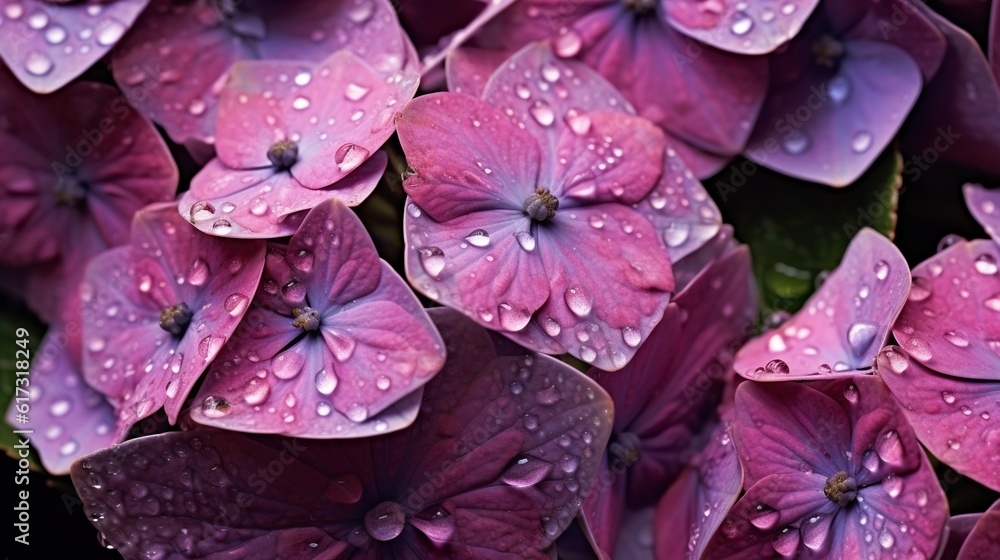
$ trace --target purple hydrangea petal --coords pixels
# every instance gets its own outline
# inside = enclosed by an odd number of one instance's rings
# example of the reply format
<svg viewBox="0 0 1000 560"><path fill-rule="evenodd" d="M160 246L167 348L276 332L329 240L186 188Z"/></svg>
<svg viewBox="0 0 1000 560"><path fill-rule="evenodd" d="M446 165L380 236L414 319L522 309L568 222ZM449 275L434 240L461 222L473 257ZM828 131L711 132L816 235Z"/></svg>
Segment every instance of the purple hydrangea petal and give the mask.
<svg viewBox="0 0 1000 560"><path fill-rule="evenodd" d="M877 0L867 2L863 0L851 0L838 6L826 5L824 14L833 24L835 31L845 31L847 37L887 43L905 50L921 70L925 82L929 81L937 74L945 56L946 38L936 21L939 17L921 3L913 0ZM845 12L854 16L844 19ZM838 19L842 25L837 27Z"/></svg>
<svg viewBox="0 0 1000 560"><path fill-rule="evenodd" d="M106 55L130 28L150 0L88 0L67 4L36 0L0 0L5 22L4 41L0 42L0 58L25 86L35 92L45 94L60 89Z"/></svg>
<svg viewBox="0 0 1000 560"><path fill-rule="evenodd" d="M942 159L994 175L1000 172L997 160L992 156L1000 150L1000 114L995 109L1000 103L1000 89L990 70L990 65L978 44L967 32L915 1L912 5L923 10L927 16L945 36L947 43L944 59L935 77L927 85L901 136L901 148L904 153L920 154L935 153Z"/></svg>
<svg viewBox="0 0 1000 560"><path fill-rule="evenodd" d="M671 262L675 263L694 252L714 238L722 226L722 218L718 208L705 189L684 163L688 160L669 146L665 151L660 179L649 194L638 205L637 210L646 217L659 233L668 252Z"/></svg>
<svg viewBox="0 0 1000 560"><path fill-rule="evenodd" d="M406 178L406 190L420 211L428 214L427 219L443 222L468 216L483 210L491 210L500 206L522 213L525 198L531 194L539 179L540 156L537 144L531 135L515 126L500 109L470 96L449 94L429 94L410 101L397 120L400 141L410 167L418 171ZM408 218L415 217L411 207Z"/></svg>
<svg viewBox="0 0 1000 560"><path fill-rule="evenodd" d="M242 318L259 281L263 265L264 243L229 240L205 236L179 217L175 204L165 203L149 207L138 213L133 221L132 245L111 250L94 259L88 268L81 290L84 322L89 326L84 340L83 373L88 382L115 402L119 417L119 429L123 430L164 406L171 422L176 421L186 396ZM176 336L168 331L162 319L168 308L182 305L188 309Z"/></svg>
<svg viewBox="0 0 1000 560"><path fill-rule="evenodd" d="M841 42L845 51L837 74L814 63L793 81L774 83L747 147L747 156L755 162L790 176L836 187L848 186L864 173L896 134L921 91L922 81L919 68L910 56L900 48L877 41L852 39ZM798 50L809 49L814 37L806 37L791 48Z"/></svg>
<svg viewBox="0 0 1000 560"><path fill-rule="evenodd" d="M906 261L894 244L875 230L866 227L854 237L838 267L824 282L802 309L780 327L751 341L738 352L734 368L743 377L767 381L805 379L816 376L848 376L857 371L872 367L875 356L884 343L895 318L905 302L910 285L910 275Z"/></svg>
<svg viewBox="0 0 1000 560"><path fill-rule="evenodd" d="M398 74L387 80L361 58L346 49L335 53L317 65L276 61L246 61L235 64L219 101L216 147L220 161L232 169L248 169L270 166L269 149L277 142L294 141L297 147L297 159L289 168L291 174L304 188L319 189L331 185L355 169L393 133L392 121L397 109L411 99L417 87L417 74Z"/></svg>
<svg viewBox="0 0 1000 560"><path fill-rule="evenodd" d="M191 413L195 420L204 424L261 433L281 433L305 437L359 437L403 428L411 423L419 407L420 393L412 394L439 370L444 362L443 343L416 298L387 263L379 260L374 246L359 219L347 207L330 200L311 211L284 251L270 251L254 309L221 358L214 364L196 400L204 405ZM309 328L294 325L303 309L313 310L316 324Z"/></svg>
<svg viewBox="0 0 1000 560"><path fill-rule="evenodd" d="M110 446L116 442L116 421L114 408L103 396L87 385L69 347L65 327L57 326L50 329L36 353L30 376L30 388L25 395L18 389L7 413L7 422L16 429L26 429L35 432L29 436L32 448L37 451L46 470L55 475L68 474L71 463L80 457ZM15 423L18 401L15 397L28 397L31 406L28 424Z"/></svg>
<svg viewBox="0 0 1000 560"><path fill-rule="evenodd" d="M1000 191L989 190L979 185L967 184L962 188L968 209L995 243L1000 243L1000 212L997 211L1000 204Z"/></svg>
<svg viewBox="0 0 1000 560"><path fill-rule="evenodd" d="M454 50L447 55L446 62L446 75L448 90L455 93L464 93L478 98L482 97L487 82L496 69L514 53L503 49L484 49L472 47L463 47Z"/></svg>
<svg viewBox="0 0 1000 560"><path fill-rule="evenodd" d="M490 0L476 16L476 17L465 26L444 38L439 42L439 46L423 57L422 61L424 72L437 66L453 52L477 33L480 29L512 4L515 0Z"/></svg>
<svg viewBox="0 0 1000 560"><path fill-rule="evenodd" d="M993 504L979 519L970 533L960 551L957 560L974 560L978 558L993 558L1000 555L1000 501Z"/></svg>
<svg viewBox="0 0 1000 560"><path fill-rule="evenodd" d="M226 83L229 68L235 61L252 59L293 60L316 62L341 49L346 49L363 58L379 71L389 74L417 65L411 45L401 30L392 5L386 0L317 2L302 0L279 4L263 0L247 0L236 5L237 17L228 21L213 0L198 0L180 6L169 0L154 0L149 9L136 24L136 32L128 35L115 52L112 66L116 81L145 114L163 126L174 140L182 142L192 139L210 143L215 140L215 122L219 94ZM196 79L183 79L196 68Z"/></svg>
<svg viewBox="0 0 1000 560"><path fill-rule="evenodd" d="M256 239L288 236L295 232L308 210L327 200L335 199L351 206L359 204L374 190L386 167L387 157L383 151L375 153L350 174L328 187L321 189L305 189L286 171L275 171L273 167L237 171L228 168L217 159L210 161L192 181L191 188L182 195L178 208L179 213L201 231L218 236Z"/></svg>
<svg viewBox="0 0 1000 560"><path fill-rule="evenodd" d="M997 270L1000 265L1000 248L993 241L976 240L969 242L959 242L913 268L913 288L893 330L896 339L911 357L935 371L964 378L999 381L998 366L1000 359L996 352L1000 335L1000 277Z"/></svg>
<svg viewBox="0 0 1000 560"><path fill-rule="evenodd" d="M479 324L512 332L523 329L533 313L541 307L549 297L549 278L536 248L538 243L529 232L530 220L519 210L497 210L477 212L450 220L447 229L442 228L416 204L409 202L404 224L410 246L406 253L406 275L416 288L433 299L468 311Z"/></svg>
<svg viewBox="0 0 1000 560"><path fill-rule="evenodd" d="M938 373L895 346L888 346L878 355L878 373L901 404L906 417L920 440L934 455L957 471L995 490L1000 490L1000 430L997 424L1000 414L1000 380L963 379Z"/></svg>
<svg viewBox="0 0 1000 560"><path fill-rule="evenodd" d="M675 29L693 38L719 49L740 54L758 55L771 52L796 35L819 2L815 0L763 0L743 3L737 4L707 0L667 0L662 3L667 19Z"/></svg>
<svg viewBox="0 0 1000 560"><path fill-rule="evenodd" d="M615 204L601 204L564 210L568 218L553 229L540 228L532 229L549 282L549 298L522 330L507 335L529 347L548 348L557 353L567 352L598 368L614 372L624 366L661 317L667 303L666 294L672 291L674 285L669 262L656 233L645 218L630 208ZM577 247L587 247L587 253L577 252ZM632 338L631 333L638 333L638 339Z"/></svg>
<svg viewBox="0 0 1000 560"><path fill-rule="evenodd" d="M213 560L238 553L249 558L276 557L280 550L291 558L345 555L442 558L447 557L548 557L547 547L573 520L581 497L592 483L599 454L610 432L612 404L597 384L554 359L517 349L501 337L491 336L454 311L440 309L431 313L445 340L450 358L443 371L425 387L424 410L411 428L383 436L355 440L327 441L256 436L213 430L178 432L134 440L77 461L71 473L89 516L108 541L125 555L151 554L172 549ZM369 513L386 509L400 513L398 526L375 522ZM173 460L158 460L166 452ZM139 524L152 530L136 531Z"/></svg>
<svg viewBox="0 0 1000 560"><path fill-rule="evenodd" d="M952 515L947 522L946 531L947 535L938 560L956 560L962 546L978 520L982 517L983 513L972 513L974 514Z"/></svg>
<svg viewBox="0 0 1000 560"><path fill-rule="evenodd" d="M684 470L659 502L655 521L657 558L674 558L686 560L694 560L701 558L708 543L738 498L743 485L742 469L727 428L728 422L722 422L713 430L709 444L695 460L694 464ZM681 523L677 519L677 513L681 511Z"/></svg>

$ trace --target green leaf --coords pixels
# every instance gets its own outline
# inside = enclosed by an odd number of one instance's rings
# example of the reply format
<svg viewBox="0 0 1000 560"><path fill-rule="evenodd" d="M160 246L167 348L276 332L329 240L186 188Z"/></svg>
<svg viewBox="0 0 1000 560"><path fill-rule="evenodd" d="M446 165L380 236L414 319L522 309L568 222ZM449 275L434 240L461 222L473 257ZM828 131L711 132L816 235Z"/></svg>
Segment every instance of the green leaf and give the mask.
<svg viewBox="0 0 1000 560"><path fill-rule="evenodd" d="M705 180L704 184L721 208L724 219L735 227L736 237L749 245L753 257L754 271L761 294L761 310L765 317L775 311L794 312L801 308L816 288L819 276L837 267L852 237L863 227L872 227L891 239L895 231L899 189L902 183L902 159L894 147L886 150L857 182L840 189L791 178L762 167L746 159L738 159L715 176Z"/></svg>

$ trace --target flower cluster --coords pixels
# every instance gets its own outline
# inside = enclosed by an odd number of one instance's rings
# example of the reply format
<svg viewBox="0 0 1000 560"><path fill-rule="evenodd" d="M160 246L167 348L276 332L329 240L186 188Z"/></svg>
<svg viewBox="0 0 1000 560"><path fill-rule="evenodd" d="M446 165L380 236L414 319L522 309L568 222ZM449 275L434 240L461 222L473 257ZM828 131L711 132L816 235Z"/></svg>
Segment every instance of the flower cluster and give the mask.
<svg viewBox="0 0 1000 560"><path fill-rule="evenodd" d="M35 451L0 440L22 471L73 486L75 514L102 546L127 559L551 558L652 559L883 558L970 560L1000 557L1000 196L1000 82L997 4L906 0L457 0L285 0L0 0L0 269L0 322L36 321L40 329L19 341L15 366L4 364L6 421ZM33 541L29 556L62 557L89 544Z"/></svg>

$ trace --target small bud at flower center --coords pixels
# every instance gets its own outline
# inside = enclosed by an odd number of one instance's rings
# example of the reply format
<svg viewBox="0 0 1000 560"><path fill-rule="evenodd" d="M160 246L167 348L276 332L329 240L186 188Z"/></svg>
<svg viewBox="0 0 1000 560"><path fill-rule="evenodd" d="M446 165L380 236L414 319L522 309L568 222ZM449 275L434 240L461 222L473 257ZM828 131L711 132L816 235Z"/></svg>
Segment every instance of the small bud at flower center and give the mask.
<svg viewBox="0 0 1000 560"><path fill-rule="evenodd" d="M305 307L303 308L295 308L291 311L294 317L293 322L293 326L300 328L308 332L318 330L320 325L320 316L319 312L309 307Z"/></svg>
<svg viewBox="0 0 1000 560"><path fill-rule="evenodd" d="M58 183L54 190L54 197L57 204L63 206L75 207L80 206L87 196L87 185L72 175L61 175L58 179Z"/></svg>
<svg viewBox="0 0 1000 560"><path fill-rule="evenodd" d="M623 3L626 8L637 14L645 14L655 10L657 2L656 0L623 0Z"/></svg>
<svg viewBox="0 0 1000 560"><path fill-rule="evenodd" d="M290 168L298 160L298 148L296 143L288 140L274 143L268 150L267 155L270 162L278 168L285 169Z"/></svg>
<svg viewBox="0 0 1000 560"><path fill-rule="evenodd" d="M176 336L181 336L185 331L192 318L193 313L186 303L182 302L176 305L167 307L162 310L159 321L159 326L164 330Z"/></svg>
<svg viewBox="0 0 1000 560"><path fill-rule="evenodd" d="M828 68L835 68L846 53L843 43L828 35L824 36L812 44L812 51L815 56L815 60L817 64Z"/></svg>
<svg viewBox="0 0 1000 560"><path fill-rule="evenodd" d="M842 507L845 506L857 498L858 489L856 481L844 471L839 471L827 480L824 487L824 494L833 502Z"/></svg>
<svg viewBox="0 0 1000 560"><path fill-rule="evenodd" d="M629 432L625 432L613 436L613 441L608 445L608 450L611 455L617 459L627 468L635 464L640 458L640 440L638 436Z"/></svg>
<svg viewBox="0 0 1000 560"><path fill-rule="evenodd" d="M524 210L526 214L534 220L540 222L554 217L559 206L559 200L550 193L549 189L537 188L524 202Z"/></svg>

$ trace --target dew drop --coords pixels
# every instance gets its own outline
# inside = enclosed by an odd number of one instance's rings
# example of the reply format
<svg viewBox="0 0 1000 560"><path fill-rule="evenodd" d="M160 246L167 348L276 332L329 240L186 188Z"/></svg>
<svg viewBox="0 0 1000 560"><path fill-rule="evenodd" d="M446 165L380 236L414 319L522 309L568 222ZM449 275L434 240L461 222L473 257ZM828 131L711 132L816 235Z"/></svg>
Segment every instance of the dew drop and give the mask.
<svg viewBox="0 0 1000 560"><path fill-rule="evenodd" d="M801 154L807 150L810 144L808 136L804 133L800 131L796 131L786 137L782 143L782 147L784 151L791 155L797 155Z"/></svg>
<svg viewBox="0 0 1000 560"><path fill-rule="evenodd" d="M860 131L853 136L851 143L851 149L857 153L862 153L866 151L871 147L873 140L871 133L864 131Z"/></svg>
<svg viewBox="0 0 1000 560"><path fill-rule="evenodd" d="M63 27L56 25L51 25L44 33L44 38L49 44L56 45L63 43L67 37L67 32Z"/></svg>
<svg viewBox="0 0 1000 560"><path fill-rule="evenodd" d="M889 265L883 260L879 260L874 267L874 271L878 280L884 280L887 278L889 271Z"/></svg>
<svg viewBox="0 0 1000 560"><path fill-rule="evenodd" d="M537 123L545 127L552 125L555 119L555 114L549 105L544 101L539 100L532 106L529 112Z"/></svg>
<svg viewBox="0 0 1000 560"><path fill-rule="evenodd" d="M878 326L874 324L865 322L858 322L851 325L848 330L847 337L848 343L855 357L860 357L869 349L878 333Z"/></svg>
<svg viewBox="0 0 1000 560"><path fill-rule="evenodd" d="M530 233L526 231L520 231L515 234L516 239L521 247L526 251L530 252L534 250L536 246L536 242L534 237Z"/></svg>
<svg viewBox="0 0 1000 560"><path fill-rule="evenodd" d="M224 236L232 231L232 224L226 219L218 219L213 223L212 228L212 233L216 235Z"/></svg>
<svg viewBox="0 0 1000 560"><path fill-rule="evenodd" d="M925 362L931 359L932 357L930 346L924 339L915 337L907 340L904 346L908 354L919 361Z"/></svg>
<svg viewBox="0 0 1000 560"><path fill-rule="evenodd" d="M849 97L851 90L851 86L847 77L842 74L838 74L833 78L831 79L827 86L827 92L831 100L837 104L841 104Z"/></svg>
<svg viewBox="0 0 1000 560"><path fill-rule="evenodd" d="M756 527L761 530L768 530L774 527L777 523L780 516L777 511L765 505L761 504L757 506L755 511L750 514L750 522Z"/></svg>
<svg viewBox="0 0 1000 560"><path fill-rule="evenodd" d="M424 270L431 276L437 278L445 268L445 258L444 253L440 248L431 246L419 249L419 257Z"/></svg>
<svg viewBox="0 0 1000 560"><path fill-rule="evenodd" d="M553 44L553 49L558 56L565 58L576 56L582 48L582 38L576 31L568 28L562 28L559 33Z"/></svg>
<svg viewBox="0 0 1000 560"><path fill-rule="evenodd" d="M739 13L731 26L732 33L738 36L742 36L748 33L751 29L753 25L753 21L746 13Z"/></svg>
<svg viewBox="0 0 1000 560"><path fill-rule="evenodd" d="M351 101L360 101L369 93L370 89L354 83L350 83L345 89L344 94L345 98Z"/></svg>
<svg viewBox="0 0 1000 560"><path fill-rule="evenodd" d="M568 288L564 294L564 300L571 311L578 317L585 317L591 312L592 306L592 301L589 295L582 286L576 286Z"/></svg>
<svg viewBox="0 0 1000 560"><path fill-rule="evenodd" d="M368 409L363 405L355 403L351 405L346 414L347 417L354 422L364 422L368 417Z"/></svg>
<svg viewBox="0 0 1000 560"><path fill-rule="evenodd" d="M113 18L109 18L101 21L96 25L95 32L97 43L103 46L110 46L118 42L126 30L126 26L121 22Z"/></svg>
<svg viewBox="0 0 1000 560"><path fill-rule="evenodd" d="M489 233L483 229L476 229L464 238L471 245L482 248L488 246L490 243Z"/></svg>
<svg viewBox="0 0 1000 560"><path fill-rule="evenodd" d="M995 257L989 254L982 254L977 257L974 262L974 267L980 274L987 275L993 275L997 273L998 267Z"/></svg>
<svg viewBox="0 0 1000 560"><path fill-rule="evenodd" d="M53 61L45 54L38 51L31 51L25 60L25 69L31 74L37 76L42 76L48 74L52 69L54 65Z"/></svg>

